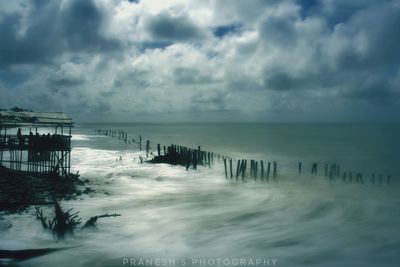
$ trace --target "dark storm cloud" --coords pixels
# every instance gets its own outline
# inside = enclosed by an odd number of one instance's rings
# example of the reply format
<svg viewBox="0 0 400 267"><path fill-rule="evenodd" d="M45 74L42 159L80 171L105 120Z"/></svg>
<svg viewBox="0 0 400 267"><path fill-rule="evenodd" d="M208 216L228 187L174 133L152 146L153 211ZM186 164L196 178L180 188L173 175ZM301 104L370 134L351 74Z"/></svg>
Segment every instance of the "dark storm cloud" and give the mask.
<svg viewBox="0 0 400 267"><path fill-rule="evenodd" d="M173 44L173 42L169 41L145 41L138 44L138 48L141 52L145 52L148 49L163 49Z"/></svg>
<svg viewBox="0 0 400 267"><path fill-rule="evenodd" d="M119 43L116 41L107 39L100 34L100 28L103 22L104 16L100 10L92 0L87 0L83 1L79 0L74 0L69 3L66 9L61 12L61 23L63 34L70 48L74 50L103 51L115 50L119 48Z"/></svg>
<svg viewBox="0 0 400 267"><path fill-rule="evenodd" d="M84 51L88 52L109 51L118 49L120 47L118 42L114 40L109 40L101 35L100 29L104 16L98 7L91 0L83 1L76 0L68 2L66 7L61 10L61 1L32 1L28 14L26 14L27 20L21 13L5 14L0 22L0 34L1 38L0 47L0 67L7 67L16 64L45 63L49 63L54 60L56 56L65 52Z"/></svg>
<svg viewBox="0 0 400 267"><path fill-rule="evenodd" d="M279 46L289 46L294 45L298 37L292 21L290 19L282 17L269 17L261 23L259 31L263 40L274 45Z"/></svg>
<svg viewBox="0 0 400 267"><path fill-rule="evenodd" d="M70 78L64 77L58 78L52 77L47 80L47 85L51 88L55 86L56 87L71 87L78 86L84 83L85 81L84 79L80 78Z"/></svg>
<svg viewBox="0 0 400 267"><path fill-rule="evenodd" d="M353 86L356 88L352 90L344 90L341 92L341 96L352 99L358 99L372 101L377 104L383 105L394 104L398 103L400 99L400 90L391 84L391 82L386 79L379 78L377 79L368 79L357 81Z"/></svg>
<svg viewBox="0 0 400 267"><path fill-rule="evenodd" d="M231 24L225 25L221 25L213 28L212 30L214 35L219 38L221 38L227 35L228 35L240 32L243 25L240 23L233 23Z"/></svg>
<svg viewBox="0 0 400 267"><path fill-rule="evenodd" d="M60 48L61 42L58 37L57 28L54 22L54 14L58 14L58 9L57 5L51 3L47 5L41 4L35 5L30 12L29 19L29 24L27 29L23 36L18 36L18 31L22 28L23 20L22 14L5 14L0 22L0 34L1 38L0 47L0 67L6 67L13 64L26 63L42 63L47 61L57 54ZM33 3L41 3L37 1Z"/></svg>
<svg viewBox="0 0 400 267"><path fill-rule="evenodd" d="M161 40L178 41L193 41L203 39L204 35L203 31L193 22L189 18L185 16L173 16L166 12L156 15L149 18L145 21L145 28L152 38Z"/></svg>

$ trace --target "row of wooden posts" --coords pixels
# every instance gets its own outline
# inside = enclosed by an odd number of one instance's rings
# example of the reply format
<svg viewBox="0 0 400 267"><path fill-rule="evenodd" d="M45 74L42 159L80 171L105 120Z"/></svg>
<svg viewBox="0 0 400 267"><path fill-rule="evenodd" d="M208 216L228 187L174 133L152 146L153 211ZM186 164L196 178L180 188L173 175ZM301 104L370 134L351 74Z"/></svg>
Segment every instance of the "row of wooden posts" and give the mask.
<svg viewBox="0 0 400 267"><path fill-rule="evenodd" d="M148 162L155 163L168 163L174 165L180 165L185 166L187 171L190 168L196 170L199 165L211 167L214 163L214 157L218 162L223 161L225 174L225 179L234 179L239 180L239 178L243 180L247 177L247 169L250 177L257 181L258 177L262 180L268 181L271 177L275 180L278 174L278 165L276 161L268 162L264 165L264 161L249 160L245 159L240 159L236 161L236 167L234 167L235 162L232 158L216 153L201 150L201 145L195 149L184 146L173 144L167 147L163 145L163 153L161 153L161 145L157 143L157 154ZM324 164L324 175L331 180L340 180L343 182L353 183L353 172L341 172L340 164ZM383 174L376 175L374 172L369 180L365 181L362 173L358 172L354 174L354 182L362 184L368 182L372 184L390 184L392 175L388 174L385 178ZM122 130L109 130L97 129L96 132L107 136L116 137L130 143L127 133ZM318 175L318 163L312 163L311 168L311 174ZM146 157L153 154L150 150L150 141L146 140ZM142 151L142 137L139 135L139 142L132 138L132 143L139 143L138 148ZM298 162L298 173L304 173L302 162ZM140 157L141 164L144 160ZM248 169L248 161L250 165Z"/></svg>
<svg viewBox="0 0 400 267"><path fill-rule="evenodd" d="M248 160L244 159L240 160L237 160L236 171L234 175L233 164L233 158L223 158L224 163L225 177L226 179L230 178L231 179L236 178L234 179L238 180L240 176L242 180L244 180L246 172ZM262 181L264 178L268 181L270 177L271 171L271 162L268 162L266 172L264 170L264 163L261 159L260 164L260 177ZM250 176L257 180L258 176L258 161L250 160L250 165L249 172ZM274 181L277 176L277 162L273 160L272 165L272 174ZM227 160L229 164L229 171L228 173Z"/></svg>

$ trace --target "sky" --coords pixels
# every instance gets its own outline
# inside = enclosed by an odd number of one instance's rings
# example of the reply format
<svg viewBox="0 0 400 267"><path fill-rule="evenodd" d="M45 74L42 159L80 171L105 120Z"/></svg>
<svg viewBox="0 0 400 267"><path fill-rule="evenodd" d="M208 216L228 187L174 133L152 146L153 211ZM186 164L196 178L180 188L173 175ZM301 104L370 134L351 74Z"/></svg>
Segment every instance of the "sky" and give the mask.
<svg viewBox="0 0 400 267"><path fill-rule="evenodd" d="M369 0L137 0L1 0L0 5L0 108L22 107L40 111L64 111L77 122L341 122L400 122L400 1Z"/></svg>

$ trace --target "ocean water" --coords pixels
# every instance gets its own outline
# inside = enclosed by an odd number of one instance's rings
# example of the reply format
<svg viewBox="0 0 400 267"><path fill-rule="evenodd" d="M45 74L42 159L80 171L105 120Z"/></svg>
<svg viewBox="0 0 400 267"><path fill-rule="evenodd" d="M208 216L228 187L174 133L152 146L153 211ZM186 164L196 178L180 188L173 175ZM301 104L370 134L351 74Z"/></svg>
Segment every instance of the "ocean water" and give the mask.
<svg viewBox="0 0 400 267"><path fill-rule="evenodd" d="M13 227L0 232L0 249L19 249L51 247L73 247L68 249L17 263L21 266L398 266L400 259L400 199L400 152L400 125L338 124L80 124L73 129L72 171L78 171L95 192L61 204L64 209L75 208L84 220L103 213L121 213L121 217L99 219L96 229L77 230L73 236L57 243L49 233L43 231L39 222L35 220L33 209L20 215L16 214L2 217L13 222ZM215 159L212 168L201 167L196 171L166 164L140 164L139 157L146 154L133 143L129 144L117 139L96 134L95 128L125 130L129 140L141 138L151 141L151 147L155 152L157 143L164 145L177 144L215 152L238 159L251 159L278 162L278 177L268 182L248 178L243 182L225 178L223 163ZM342 172L353 172L353 183L343 182L341 178L330 179L325 177L323 167L327 163L339 163ZM390 184L371 184L372 173L392 177ZM356 172L363 172L364 184L354 183ZM318 175L311 175L311 163L318 163ZM296 171L300 160L303 165L302 174ZM44 207L45 211L51 213L51 207ZM121 156L122 162L115 160Z"/></svg>

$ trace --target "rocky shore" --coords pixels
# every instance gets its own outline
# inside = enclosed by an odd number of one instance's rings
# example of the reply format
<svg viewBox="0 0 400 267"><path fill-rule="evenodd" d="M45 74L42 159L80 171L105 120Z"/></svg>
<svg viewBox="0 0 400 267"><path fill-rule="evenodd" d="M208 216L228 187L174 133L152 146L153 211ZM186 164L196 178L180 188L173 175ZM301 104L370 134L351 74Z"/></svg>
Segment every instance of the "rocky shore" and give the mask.
<svg viewBox="0 0 400 267"><path fill-rule="evenodd" d="M24 172L11 170L0 165L0 212L16 212L21 211L32 205L43 205L55 203L53 200L72 199L91 190L84 187L85 181L80 180L78 175L70 175L66 177L62 177L54 173L43 173L43 174Z"/></svg>

